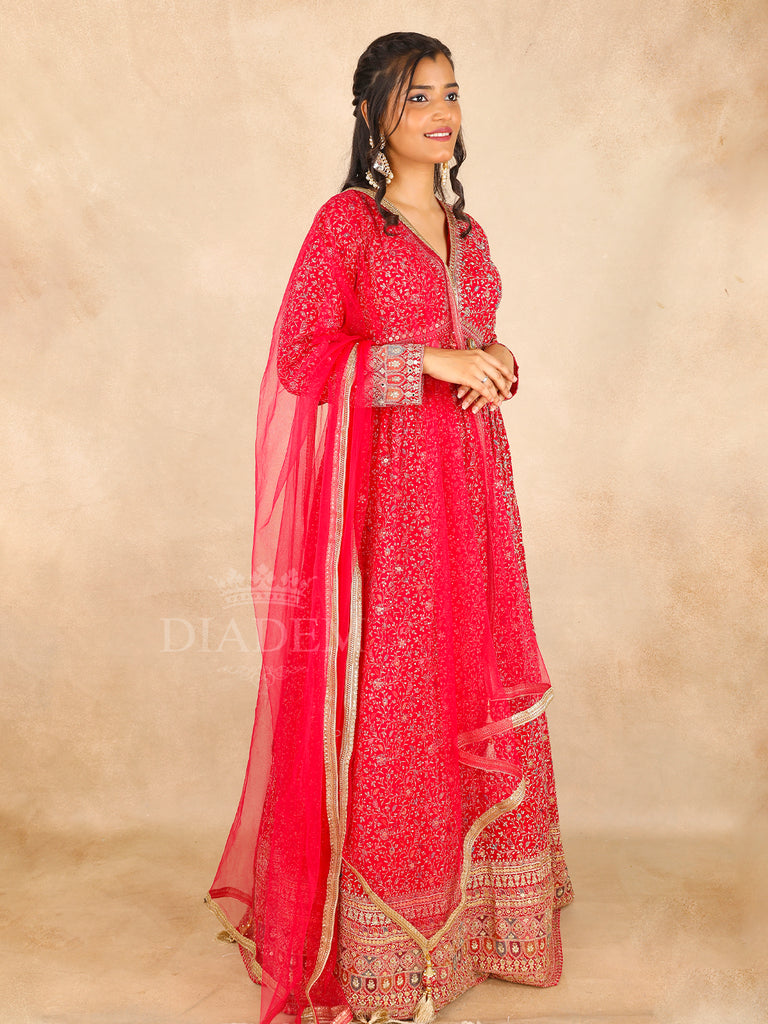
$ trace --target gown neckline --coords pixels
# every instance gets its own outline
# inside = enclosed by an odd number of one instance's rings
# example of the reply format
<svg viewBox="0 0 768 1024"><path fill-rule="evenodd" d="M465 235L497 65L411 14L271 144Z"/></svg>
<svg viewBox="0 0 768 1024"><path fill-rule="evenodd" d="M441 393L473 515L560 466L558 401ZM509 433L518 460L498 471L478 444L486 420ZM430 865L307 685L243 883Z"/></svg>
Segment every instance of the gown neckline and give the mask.
<svg viewBox="0 0 768 1024"><path fill-rule="evenodd" d="M385 196L382 200L382 204L388 208L398 216L406 226L436 255L447 270L451 268L454 245L451 221L448 212L444 203L438 198L440 204L443 211L448 230L448 257L445 261L440 254L435 248L401 211L391 201L387 200Z"/></svg>
<svg viewBox="0 0 768 1024"><path fill-rule="evenodd" d="M382 200L382 205L387 207L392 212L396 214L404 224L431 252L435 254L446 271L450 272L452 267L455 248L452 219L450 209L440 198L436 197L443 210L448 228L448 260L444 260L438 251L397 207L385 196ZM370 189L354 186L356 190L361 191L375 198L375 192Z"/></svg>

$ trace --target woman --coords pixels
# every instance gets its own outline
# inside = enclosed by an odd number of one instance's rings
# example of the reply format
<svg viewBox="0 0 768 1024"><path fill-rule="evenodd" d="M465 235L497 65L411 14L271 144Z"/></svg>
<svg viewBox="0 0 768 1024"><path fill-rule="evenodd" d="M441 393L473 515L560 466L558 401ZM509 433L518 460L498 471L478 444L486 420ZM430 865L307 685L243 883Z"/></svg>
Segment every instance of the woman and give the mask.
<svg viewBox="0 0 768 1024"><path fill-rule="evenodd" d="M374 41L360 58L353 85L355 124L350 172L342 190L320 208L299 254L277 320L260 398L256 466L256 511L252 584L263 658L252 745L241 802L207 901L239 948L251 978L262 986L261 1022L283 1015L330 1022L431 1019L437 1009L489 975L538 986L556 985L562 968L558 910L573 898L560 844L545 708L552 691L535 639L509 452L500 407L517 388L517 361L493 334L501 283L480 224L465 211L458 171L464 159L458 91L450 51L435 38L395 32Z"/></svg>

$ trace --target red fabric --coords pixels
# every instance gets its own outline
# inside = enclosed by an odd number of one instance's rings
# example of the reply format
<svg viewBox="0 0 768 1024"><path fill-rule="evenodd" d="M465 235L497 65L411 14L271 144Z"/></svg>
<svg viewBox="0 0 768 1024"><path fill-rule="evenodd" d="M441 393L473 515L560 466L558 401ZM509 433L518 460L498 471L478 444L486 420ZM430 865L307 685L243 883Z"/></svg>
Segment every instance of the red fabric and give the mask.
<svg viewBox="0 0 768 1024"><path fill-rule="evenodd" d="M277 321L260 396L256 451L256 508L252 580L263 658L252 743L241 801L209 896L238 942L251 977L262 982L262 1024L281 1010L297 1015L309 1005L320 1020L352 1017L339 958L338 908L340 876L363 878L380 902L400 915L422 952L467 902L469 854L522 798L527 756L519 717L542 710L550 687L534 633L508 444L500 411L488 405L477 414L462 409L454 385L421 375L422 346L462 347L492 344L501 283L478 222L465 238L447 207L452 242L450 267L403 222L388 236L371 196L349 189L322 206L299 253ZM548 828L555 819L553 790L540 806ZM518 818L522 829L541 828L535 813ZM489 820L475 843L464 843L484 816Z"/></svg>

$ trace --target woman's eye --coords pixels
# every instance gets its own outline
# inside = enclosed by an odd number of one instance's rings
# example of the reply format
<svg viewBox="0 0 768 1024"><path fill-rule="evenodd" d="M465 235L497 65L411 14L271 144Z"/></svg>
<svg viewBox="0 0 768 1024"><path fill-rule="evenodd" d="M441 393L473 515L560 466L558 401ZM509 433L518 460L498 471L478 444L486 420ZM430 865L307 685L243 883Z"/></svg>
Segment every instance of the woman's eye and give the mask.
<svg viewBox="0 0 768 1024"><path fill-rule="evenodd" d="M415 94L409 97L409 102L429 101L429 97L424 94ZM446 95L446 98L452 102L459 102L459 92L451 92Z"/></svg>

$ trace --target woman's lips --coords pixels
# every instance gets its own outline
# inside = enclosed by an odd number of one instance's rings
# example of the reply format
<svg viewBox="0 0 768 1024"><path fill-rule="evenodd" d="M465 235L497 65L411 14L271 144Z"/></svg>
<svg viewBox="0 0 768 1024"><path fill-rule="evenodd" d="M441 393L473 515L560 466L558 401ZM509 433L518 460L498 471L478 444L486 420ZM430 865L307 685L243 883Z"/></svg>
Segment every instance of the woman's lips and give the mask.
<svg viewBox="0 0 768 1024"><path fill-rule="evenodd" d="M425 133L425 137L433 139L442 140L450 138L452 134L452 129L439 129L429 133Z"/></svg>

